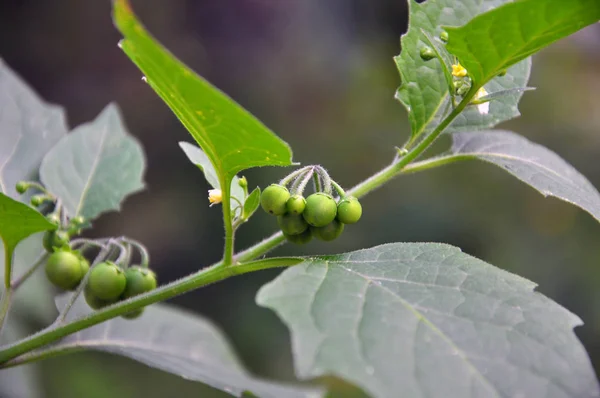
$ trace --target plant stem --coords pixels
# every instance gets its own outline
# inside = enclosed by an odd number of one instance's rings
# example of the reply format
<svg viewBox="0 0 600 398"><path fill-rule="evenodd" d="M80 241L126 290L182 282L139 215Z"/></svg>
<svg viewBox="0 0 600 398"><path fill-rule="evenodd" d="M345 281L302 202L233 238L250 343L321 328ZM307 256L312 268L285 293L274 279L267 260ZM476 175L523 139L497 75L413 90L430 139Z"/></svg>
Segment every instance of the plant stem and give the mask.
<svg viewBox="0 0 600 398"><path fill-rule="evenodd" d="M231 191L230 187L231 183L231 178L224 178L225 181L221 181L222 192L224 200L222 202L223 217L224 223L225 236L223 261L223 266L227 267L232 264L233 260L234 244L234 237L235 231L232 223L230 195Z"/></svg>
<svg viewBox="0 0 600 398"><path fill-rule="evenodd" d="M11 288L12 267L13 249L10 248L5 244L4 252L5 256L4 263L5 270L4 279L4 291L0 300L0 335L9 310L13 291Z"/></svg>
<svg viewBox="0 0 600 398"><path fill-rule="evenodd" d="M141 308L147 305L158 302L233 276L270 268L290 266L303 262L303 258L281 258L267 259L233 266L233 231L231 218L230 200L225 200L223 204L225 231L225 251L223 261L181 279L160 287L155 290L112 305L66 324L48 328L17 342L0 349L0 364L73 333L115 317ZM383 185L404 171L413 172L419 169L426 169L434 166L451 162L448 157L429 160L413 166L412 170L407 166L424 152L439 136L444 130L466 107L475 94L477 88L473 86L457 107L453 109L435 129L406 154L376 174L347 191L348 195L361 197ZM280 232L274 234L236 256L236 261L245 262L261 256L286 241ZM314 183L321 185L318 176ZM226 185L222 182L222 188Z"/></svg>
<svg viewBox="0 0 600 398"><path fill-rule="evenodd" d="M0 364L39 347L43 346L63 337L120 315L143 307L147 305L168 299L184 293L233 276L266 269L291 266L301 263L304 259L297 257L286 257L261 260L239 265L234 265L226 267L220 262L191 275L158 288L148 293L120 302L77 319L69 323L47 328L20 341L4 347L0 352Z"/></svg>

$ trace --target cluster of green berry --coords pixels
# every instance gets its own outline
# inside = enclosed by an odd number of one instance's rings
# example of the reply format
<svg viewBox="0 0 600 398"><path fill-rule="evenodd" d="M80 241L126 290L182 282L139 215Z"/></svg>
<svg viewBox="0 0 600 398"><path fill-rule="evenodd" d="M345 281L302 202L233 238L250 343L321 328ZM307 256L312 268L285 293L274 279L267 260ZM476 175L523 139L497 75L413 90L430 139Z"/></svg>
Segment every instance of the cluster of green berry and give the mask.
<svg viewBox="0 0 600 398"><path fill-rule="evenodd" d="M81 286L86 301L91 308L96 309L148 292L156 288L157 282L155 273L148 269L148 256L144 248L138 243L124 238L104 240L71 239L80 234L82 229L90 224L82 216L70 218L60 203L38 183L21 181L17 184L16 189L21 194L32 188L42 190L44 194L31 196L31 204L45 213L50 209L50 214L46 215L47 219L55 225L57 229L45 232L43 239L43 246L48 253L44 271L49 281L58 288L65 290L75 290ZM129 266L130 248L133 244L139 249L142 257L142 265ZM96 247L102 248L95 260L97 264L91 267L83 253L88 249ZM132 319L141 315L143 308L123 315L124 318ZM117 251L119 257L113 262L108 259Z"/></svg>
<svg viewBox="0 0 600 398"><path fill-rule="evenodd" d="M362 208L360 202L355 197L347 196L342 188L330 178L325 169L319 166L308 166L289 175L278 184L272 184L263 191L261 197L261 206L269 214L277 216L279 227L288 241L298 244L308 243L313 237L325 241L331 241L340 236L344 229L344 225L358 222L362 214ZM303 190L311 179L315 184L315 192L304 199ZM340 199L336 202L332 195L332 187L338 192ZM285 185L291 184L291 193Z"/></svg>

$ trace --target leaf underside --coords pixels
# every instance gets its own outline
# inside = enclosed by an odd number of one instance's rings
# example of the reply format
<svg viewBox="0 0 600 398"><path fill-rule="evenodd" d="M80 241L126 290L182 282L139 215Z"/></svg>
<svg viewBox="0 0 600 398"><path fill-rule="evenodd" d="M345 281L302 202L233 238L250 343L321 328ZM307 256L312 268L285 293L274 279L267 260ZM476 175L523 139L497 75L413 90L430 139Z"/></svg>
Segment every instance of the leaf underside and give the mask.
<svg viewBox="0 0 600 398"><path fill-rule="evenodd" d="M441 65L437 59L425 61L420 58L420 49L429 44L423 32L437 39L442 31L441 25L463 25L476 15L507 3L510 0L492 0L477 2L472 1L458 2L454 0L429 0L418 5L414 0L409 0L410 15L408 32L401 39L402 51L395 59L401 78L401 85L396 94L396 98L406 107L411 125L411 137L414 138L431 130L448 113L450 105L447 83ZM488 114L480 114L475 107L470 107L455 120L446 131L453 132L490 128L503 121L519 116L517 105L523 93L516 93L494 101ZM531 64L530 60L526 59L508 70L505 76L495 78L486 85L486 91L493 92L527 86Z"/></svg>
<svg viewBox="0 0 600 398"><path fill-rule="evenodd" d="M79 126L66 136L45 156L40 169L41 180L51 192L61 199L63 205L70 217L81 216L87 219L94 219L104 212L119 210L122 201L129 195L144 189L143 177L145 166L145 159L142 147L137 140L127 132L116 104L109 104L94 121Z"/></svg>
<svg viewBox="0 0 600 398"><path fill-rule="evenodd" d="M38 169L44 156L68 131L66 123L65 113L62 107L46 103L15 73L0 59L0 192L16 199L19 195L14 188L19 180L37 178Z"/></svg>
<svg viewBox="0 0 600 398"><path fill-rule="evenodd" d="M50 348L59 352L86 349L108 352L128 357L152 367L177 375L189 380L199 381L237 397L248 391L262 398L318 398L323 396L323 392L313 387L295 386L261 380L249 374L243 367L220 330L209 321L198 315L163 304L156 304L146 308L142 316L134 321L116 318L68 336ZM69 314L69 320L90 313L90 309L80 297ZM58 308L64 305L68 296L64 295L57 299Z"/></svg>
<svg viewBox="0 0 600 398"><path fill-rule="evenodd" d="M449 245L429 243L394 243L345 254L308 258L304 263L288 269L258 292L256 303L274 310L291 330L294 359L298 376L303 379L333 374L355 383L374 397L531 397L599 397L600 391L589 358L571 328L582 323L577 317L546 297L534 291L533 283L474 258Z"/></svg>
<svg viewBox="0 0 600 398"><path fill-rule="evenodd" d="M540 145L536 144L513 132L501 130L454 134L451 152L456 156L470 157L482 160L497 165L527 184L533 187L545 196L553 196L582 208L600 222L600 194L592 184L578 171L555 153Z"/></svg>

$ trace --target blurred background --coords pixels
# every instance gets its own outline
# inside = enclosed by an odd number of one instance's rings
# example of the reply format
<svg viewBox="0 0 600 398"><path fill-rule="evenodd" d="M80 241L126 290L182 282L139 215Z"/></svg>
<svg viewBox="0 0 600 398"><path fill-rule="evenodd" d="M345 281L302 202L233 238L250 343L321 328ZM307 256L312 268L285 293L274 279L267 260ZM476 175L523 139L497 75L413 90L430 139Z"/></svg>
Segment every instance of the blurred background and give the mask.
<svg viewBox="0 0 600 398"><path fill-rule="evenodd" d="M132 0L133 7L150 31L178 57L250 110L292 146L295 160L304 164L321 163L343 187L350 187L392 161L395 145L401 145L410 132L405 110L392 98L400 81L392 57L400 52L399 37L407 28L407 9L405 0ZM97 221L90 236L127 235L146 243L152 256L152 265L163 283L183 276L220 259L222 240L220 207L208 208L207 184L199 170L184 157L176 142L193 141L166 106L141 79L141 74L116 46L120 36L112 26L109 1L51 0L3 0L0 4L0 56L47 100L65 106L71 127L94 118L109 101L118 102L131 133L141 140L148 157L147 190L126 200L121 213L108 214ZM600 367L600 225L589 215L575 207L542 195L492 165L466 163L400 178L363 199L364 214L360 224L347 229L341 239L329 244L312 243L303 248L283 246L275 254L308 254L341 252L395 241L436 241L460 246L465 252L539 283L539 290L581 317L586 324L576 330L598 371ZM526 93L520 107L523 117L502 125L556 151L600 188L600 25L596 24L535 56L530 84L538 90ZM282 380L294 380L288 331L273 313L253 304L257 288L275 277L279 270L238 277L174 299L173 303L205 315L223 329L248 368L257 375ZM112 355L85 353L48 360L37 365L41 398L165 397L176 391L178 396L224 397L228 395ZM277 229L273 219L260 212L238 232L237 248L244 248ZM245 172L251 186L265 186L287 173L284 169L269 168ZM329 380L336 390L335 396L361 396L341 382Z"/></svg>

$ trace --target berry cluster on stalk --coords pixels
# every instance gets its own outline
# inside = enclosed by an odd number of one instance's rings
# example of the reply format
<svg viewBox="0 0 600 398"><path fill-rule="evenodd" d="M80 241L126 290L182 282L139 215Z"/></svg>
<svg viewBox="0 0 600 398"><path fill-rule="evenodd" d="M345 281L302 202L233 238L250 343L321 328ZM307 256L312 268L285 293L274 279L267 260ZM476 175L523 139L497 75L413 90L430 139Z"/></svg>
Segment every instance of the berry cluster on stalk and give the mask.
<svg viewBox="0 0 600 398"><path fill-rule="evenodd" d="M276 184L272 184L263 191L261 197L261 206L267 213L277 217L279 227L288 241L298 244L308 243L313 237L323 241L331 241L337 238L342 234L345 224L353 224L359 221L362 214L362 207L357 198L347 195L340 185L333 181L325 169L320 166L307 166L292 173ZM312 180L315 192L304 198L303 193L306 187ZM336 199L332 196L333 190L340 196Z"/></svg>
<svg viewBox="0 0 600 398"><path fill-rule="evenodd" d="M22 181L16 184L16 189L21 195L31 189L37 189L43 193L31 196L30 203L44 214L50 222L56 225L56 229L44 233L43 246L46 252L45 272L48 280L57 288L68 291L75 291L76 296L82 292L88 305L94 309L99 309L122 300L151 291L157 287L157 279L155 273L148 268L149 258L147 251L140 243L124 237L117 238L93 239L72 238L80 234L83 229L90 226L89 222L80 216L70 217L58 199L37 182ZM141 261L140 265L130 265L133 249L138 249ZM133 319L142 314L143 308L123 315L127 319ZM86 256L91 250L95 252L92 266Z"/></svg>

